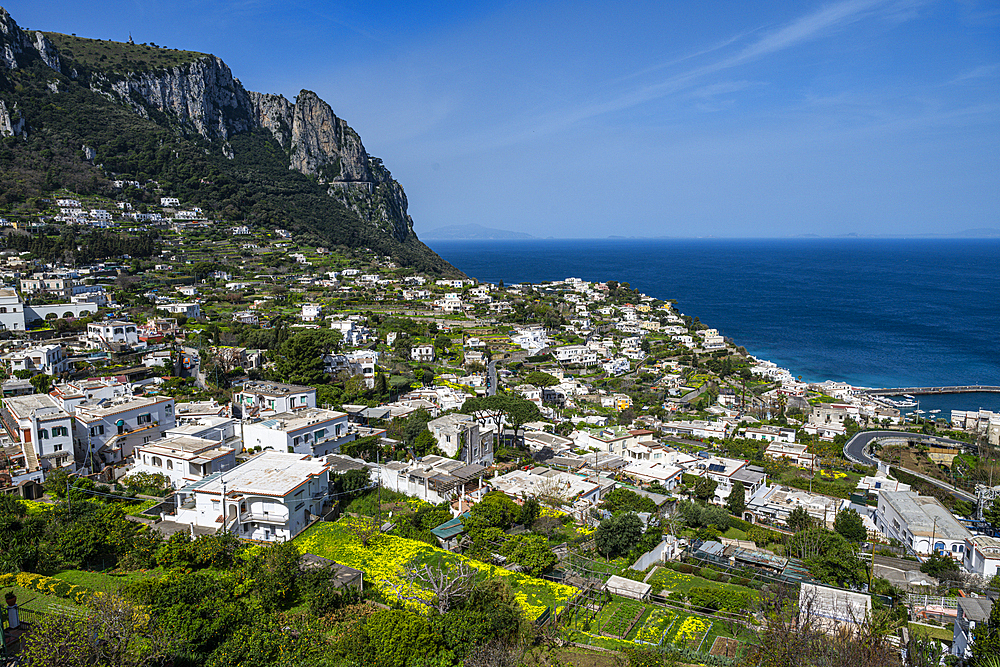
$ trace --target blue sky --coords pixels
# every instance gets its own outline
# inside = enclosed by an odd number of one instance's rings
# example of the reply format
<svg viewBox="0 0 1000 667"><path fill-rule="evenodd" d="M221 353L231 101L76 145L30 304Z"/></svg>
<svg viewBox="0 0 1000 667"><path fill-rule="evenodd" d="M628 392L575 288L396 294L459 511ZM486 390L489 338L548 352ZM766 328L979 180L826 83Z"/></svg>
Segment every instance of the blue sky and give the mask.
<svg viewBox="0 0 1000 667"><path fill-rule="evenodd" d="M302 88L314 90L360 133L370 154L381 157L406 190L417 231L467 222L554 237L655 236L754 236L948 233L1000 224L1000 3L975 1L863 0L749 3L744 0L688 2L469 2L403 3L282 1L79 3L17 0L4 5L21 26L105 39L126 39L214 53L226 61L248 89L294 96Z"/></svg>

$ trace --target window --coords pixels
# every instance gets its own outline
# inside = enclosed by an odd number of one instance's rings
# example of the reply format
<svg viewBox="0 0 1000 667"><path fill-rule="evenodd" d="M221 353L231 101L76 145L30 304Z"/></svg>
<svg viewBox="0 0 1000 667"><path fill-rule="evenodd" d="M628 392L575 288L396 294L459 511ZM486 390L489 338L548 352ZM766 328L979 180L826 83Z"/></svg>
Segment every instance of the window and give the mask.
<svg viewBox="0 0 1000 667"><path fill-rule="evenodd" d="M167 462L167 466L166 466L168 470L173 470L173 461L168 459Z"/></svg>
<svg viewBox="0 0 1000 667"><path fill-rule="evenodd" d="M314 433L314 437L317 441L318 440L324 437L326 433L326 429L319 429Z"/></svg>
<svg viewBox="0 0 1000 667"><path fill-rule="evenodd" d="M47 430L45 429L39 429L39 440L42 440L49 439L49 434Z"/></svg>
<svg viewBox="0 0 1000 667"><path fill-rule="evenodd" d="M137 424L144 424L151 423L152 419L151 414L147 413L146 414L142 414L137 417Z"/></svg>
<svg viewBox="0 0 1000 667"><path fill-rule="evenodd" d="M57 451L62 451L63 447L63 445L56 445L53 447L53 451L59 452Z"/></svg>
<svg viewBox="0 0 1000 667"><path fill-rule="evenodd" d="M152 465L155 467L163 467L162 459L159 457L154 456L152 459Z"/></svg>

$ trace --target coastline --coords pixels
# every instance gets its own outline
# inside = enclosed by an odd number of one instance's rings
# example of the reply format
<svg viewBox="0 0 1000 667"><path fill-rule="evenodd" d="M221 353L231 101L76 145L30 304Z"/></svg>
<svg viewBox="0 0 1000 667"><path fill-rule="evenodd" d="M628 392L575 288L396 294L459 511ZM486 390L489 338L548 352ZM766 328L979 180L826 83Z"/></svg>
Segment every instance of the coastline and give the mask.
<svg viewBox="0 0 1000 667"><path fill-rule="evenodd" d="M1000 385L1000 350L990 343L1000 326L1000 309L989 308L991 289L1000 292L1000 281L989 269L1000 246L1000 239L932 240L806 239L507 240L492 242L462 241L433 242L434 249L467 273L487 282L542 282L575 277L593 281L618 280L656 298L677 300L677 309L715 328L760 360L769 360L810 382L830 380L868 387L938 386L972 384ZM955 409L1000 409L1000 394L975 395ZM953 399L943 399L934 408L951 409ZM986 304L979 308L966 308L969 303Z"/></svg>

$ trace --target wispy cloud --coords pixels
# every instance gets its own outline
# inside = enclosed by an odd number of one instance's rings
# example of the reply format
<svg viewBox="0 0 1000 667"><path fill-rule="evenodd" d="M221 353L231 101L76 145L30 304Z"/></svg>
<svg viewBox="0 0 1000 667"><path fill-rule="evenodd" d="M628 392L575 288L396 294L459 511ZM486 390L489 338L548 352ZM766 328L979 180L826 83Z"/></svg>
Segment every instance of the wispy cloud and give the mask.
<svg viewBox="0 0 1000 667"><path fill-rule="evenodd" d="M1000 72L1000 63L994 63L977 67L961 74L951 81L957 83L974 79L987 78L995 76Z"/></svg>
<svg viewBox="0 0 1000 667"><path fill-rule="evenodd" d="M618 95L572 108L553 111L536 119L534 123L520 124L529 129L517 131L499 142L505 145L529 138L535 139L541 134L556 132L594 117L625 110L679 93L695 85L705 77L746 64L818 39L872 15L879 9L897 8L899 3L885 0L846 0L828 5L769 31L765 29L742 34L764 34L732 55L680 72L662 80L626 91ZM716 52L740 40L734 38L695 53L701 55ZM683 56L673 62L679 63L691 59Z"/></svg>

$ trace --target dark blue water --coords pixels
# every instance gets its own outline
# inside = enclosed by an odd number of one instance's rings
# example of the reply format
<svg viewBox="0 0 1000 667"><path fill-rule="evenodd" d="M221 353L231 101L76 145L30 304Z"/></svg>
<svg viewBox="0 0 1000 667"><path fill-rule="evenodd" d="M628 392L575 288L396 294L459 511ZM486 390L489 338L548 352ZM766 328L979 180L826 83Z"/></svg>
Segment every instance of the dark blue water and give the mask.
<svg viewBox="0 0 1000 667"><path fill-rule="evenodd" d="M575 277L593 281L618 280L659 299L676 299L680 311L718 329L759 358L768 359L811 381L836 380L862 386L912 386L977 384L1000 385L1000 239L953 240L787 239L681 239L651 240L432 241L430 247L467 274L485 282L539 282ZM1000 410L1000 394L979 394L962 397L936 397L943 405L928 404L926 409L980 408Z"/></svg>

